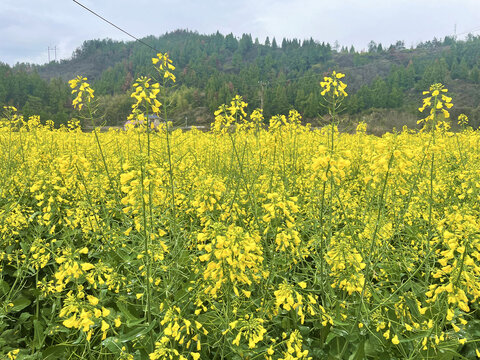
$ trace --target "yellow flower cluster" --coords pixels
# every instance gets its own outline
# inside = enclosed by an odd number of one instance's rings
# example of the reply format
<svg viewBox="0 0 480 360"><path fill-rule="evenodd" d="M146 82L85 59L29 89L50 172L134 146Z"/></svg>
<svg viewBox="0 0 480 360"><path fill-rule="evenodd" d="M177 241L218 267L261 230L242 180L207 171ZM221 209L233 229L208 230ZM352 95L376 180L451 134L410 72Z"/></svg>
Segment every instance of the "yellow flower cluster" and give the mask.
<svg viewBox="0 0 480 360"><path fill-rule="evenodd" d="M312 130L300 124L295 113L279 118L276 127L232 134L172 131L174 192L171 192L165 133L156 134L151 145L155 160L147 161L142 149L147 133L111 132L97 134L108 162L108 174L101 160L94 134L76 131L52 130L33 119L23 132L11 132L13 138L23 139L22 147L13 141L11 151L23 155L23 165L1 166L2 174L11 179L1 191L6 207L0 208L1 268L29 269L42 274L36 283L44 302L57 302L58 336L65 330L95 342L126 330L124 318L110 299L118 297L141 309L147 298L143 283L150 282L152 299L173 301L170 294L188 278L183 297L191 305L171 305L158 321L160 334L150 356L197 357L209 346L211 334L225 331L233 350L264 348L266 357L282 358L287 340L269 346L276 337L274 324L289 316L305 327L315 323L327 329L349 321L356 309L347 303L362 296L366 308L380 307L377 315L362 313L362 329L367 327L393 346L425 330L433 335L419 338L419 347L432 351L453 338L461 339L479 299L478 209L471 205L478 201L478 134L472 131L458 134L463 157L443 156L458 153L456 137L441 136L427 153L429 134L413 134L409 131L374 138L361 131L352 135L338 133L334 154L328 148L329 130ZM436 154L437 170L434 186L435 204L432 220L436 233L427 246L423 232L428 220L429 190L428 168L421 164L424 156L432 151ZM437 330L431 314L442 298L445 302L444 327ZM226 297L231 307L227 326L218 328L213 319L222 313ZM424 293L407 295L402 289L402 276L408 276ZM239 118L249 118L240 101L229 105ZM149 252L138 245L147 227ZM18 189L24 189L28 201L18 201ZM324 301L325 292L332 299L347 299L346 303ZM27 236L32 227L39 229L36 236ZM304 345L292 353L303 357ZM197 316L202 318L202 328L194 322ZM15 306L4 306L11 313ZM228 325L238 319L234 329ZM430 250L430 262L424 264ZM175 242L186 241L177 248ZM381 198L380 189L387 189Z"/></svg>
<svg viewBox="0 0 480 360"><path fill-rule="evenodd" d="M278 286L280 287L274 292L275 298L275 303L277 311L282 308L287 311L294 310L300 318L300 323L304 325L305 319L305 312L314 317L317 313L314 307L317 303L314 297L308 294L306 301L304 303L304 297L296 291L292 285L287 283L283 283ZM328 316L322 315L322 325L325 326L332 320ZM305 283L298 284L302 287L306 287Z"/></svg>
<svg viewBox="0 0 480 360"><path fill-rule="evenodd" d="M458 124L462 126L466 126L467 125L469 120L467 115L466 115L462 113L458 117Z"/></svg>
<svg viewBox="0 0 480 360"><path fill-rule="evenodd" d="M133 113L128 120L132 119L133 114L138 113L137 119L143 124L147 121L147 117L144 115L143 111L147 110L147 115L149 109L152 114L158 114L160 110L161 104L157 99L157 97L160 91L160 85L157 83L150 84L151 79L143 76L136 80L136 81L133 85L134 91L130 96L135 99L135 103L132 106L132 111Z"/></svg>
<svg viewBox="0 0 480 360"><path fill-rule="evenodd" d="M74 99L72 103L76 109L81 110L85 102L90 103L94 96L94 90L90 86L88 82L86 77L78 76L77 77L69 81L70 88L72 89L71 93L76 94Z"/></svg>
<svg viewBox="0 0 480 360"><path fill-rule="evenodd" d="M248 347L251 349L255 348L258 343L263 340L267 330L263 327L264 319L256 318L251 315L246 315L244 319L236 320L229 324L231 330L235 329L238 332L235 338L232 342L233 345L240 346L240 342L243 336L248 342Z"/></svg>
<svg viewBox="0 0 480 360"><path fill-rule="evenodd" d="M360 253L351 245L349 240L343 241L334 239L330 244L330 249L326 255L326 260L331 268L331 275L334 279L331 285L334 288L338 286L341 289L346 291L350 295L355 292L361 293L365 284L365 277L363 271L365 269L366 265Z"/></svg>
<svg viewBox="0 0 480 360"><path fill-rule="evenodd" d="M5 359L11 360L15 360L17 357L20 351L20 349L10 350L6 355L8 357Z"/></svg>
<svg viewBox="0 0 480 360"><path fill-rule="evenodd" d="M346 76L344 75L346 74L338 73L334 70L331 75L324 77L324 81L320 82L320 85L323 89L320 95L324 96L328 95L334 98L338 98L347 97L348 95L345 90L347 86L345 83L339 80Z"/></svg>
<svg viewBox="0 0 480 360"><path fill-rule="evenodd" d="M172 61L169 57L168 53L157 53L157 56L154 58L152 58L152 62L155 66L156 64L156 69L162 76L165 79L171 80L173 83L177 80L175 76L171 71L175 70L175 66L174 66Z"/></svg>
<svg viewBox="0 0 480 360"><path fill-rule="evenodd" d="M448 92L448 89L444 88L444 85L440 83L435 84L431 85L429 90L423 92L423 95L430 95L423 99L423 105L418 110L422 113L426 108L430 108L430 112L427 117L417 121L418 124L423 123L422 122L426 124L430 122L434 122L436 119L436 114L440 111L443 115L446 120L450 117L449 109L453 106L452 102L452 98L444 94ZM438 126L437 122L434 126ZM443 121L439 123L443 123Z"/></svg>
<svg viewBox="0 0 480 360"><path fill-rule="evenodd" d="M258 233L251 234L246 232L240 227L232 225L225 229L221 226L215 226L215 223L212 230L203 232L198 235L198 243L197 248L202 253L198 258L200 262L206 263L206 267L202 271L203 279L206 281L204 290L206 294L217 297L224 286L229 284L233 287L229 290L239 295L238 287L250 286L254 283L259 282L262 277L266 275L262 268L263 257L263 253L259 244L261 239ZM242 289L243 296L250 297L250 292Z"/></svg>
<svg viewBox="0 0 480 360"><path fill-rule="evenodd" d="M246 113L244 109L246 108L248 104L244 102L242 97L237 95L232 100L230 103L230 106L222 105L214 112L215 120L212 124L212 131L216 133L225 133L229 131L234 124L237 128L237 130L250 128L254 126L258 127L258 122L260 118L260 114L258 112L253 115L253 119L256 119L256 122L248 122Z"/></svg>
<svg viewBox="0 0 480 360"><path fill-rule="evenodd" d="M280 129L283 131L294 131L300 129L301 119L301 115L295 110L290 110L288 116L282 115L276 115L271 118L269 122L269 130L274 133Z"/></svg>
<svg viewBox="0 0 480 360"><path fill-rule="evenodd" d="M302 347L303 344L302 337L297 329L290 334L290 335L287 341L286 340L286 345L287 349L286 349L278 360L302 360L300 359L309 360L313 359L307 355L309 354L308 350L303 350Z"/></svg>
<svg viewBox="0 0 480 360"><path fill-rule="evenodd" d="M208 331L204 328L202 324L196 320L189 320L182 317L180 308L174 306L166 310L163 319L159 322L163 327L163 335L160 340L156 342L154 352L150 353L150 359L187 359L176 349L176 345L183 346L194 360L200 359L200 352L202 348L200 339L202 335L204 336L208 335ZM161 308L164 308L162 302Z"/></svg>

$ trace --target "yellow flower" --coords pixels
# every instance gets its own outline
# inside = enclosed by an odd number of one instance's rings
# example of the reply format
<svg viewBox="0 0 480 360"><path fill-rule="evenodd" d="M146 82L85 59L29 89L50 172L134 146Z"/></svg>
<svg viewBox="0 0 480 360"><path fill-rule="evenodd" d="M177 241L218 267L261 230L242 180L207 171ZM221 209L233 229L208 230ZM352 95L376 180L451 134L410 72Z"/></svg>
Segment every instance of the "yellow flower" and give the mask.
<svg viewBox="0 0 480 360"><path fill-rule="evenodd" d="M320 95L324 96L328 93L333 99L342 98L348 96L345 90L347 85L340 80L339 79L343 78L345 75L341 73L337 73L336 71L333 71L331 76L327 77L324 77L324 81L319 83L323 89Z"/></svg>
<svg viewBox="0 0 480 360"><path fill-rule="evenodd" d="M83 271L88 271L95 268L95 266L93 264L89 263L83 263L82 262L81 267Z"/></svg>
<svg viewBox="0 0 480 360"><path fill-rule="evenodd" d="M13 106L4 106L3 108L8 111L15 112L17 112L17 109Z"/></svg>
<svg viewBox="0 0 480 360"><path fill-rule="evenodd" d="M157 57L153 58L152 59L152 63L157 66L155 67L156 69L163 78L168 80L168 79L175 83L176 80L175 76L171 71L175 70L175 66L172 64L172 60L169 57L168 53L163 54L158 52Z"/></svg>
<svg viewBox="0 0 480 360"><path fill-rule="evenodd" d="M462 113L458 117L458 124L462 126L464 126L468 123L469 119L468 119L467 115L466 115Z"/></svg>
<svg viewBox="0 0 480 360"><path fill-rule="evenodd" d="M87 295L87 298L90 304L93 306L97 305L99 301L99 299L91 295Z"/></svg>
<svg viewBox="0 0 480 360"><path fill-rule="evenodd" d="M68 319L63 321L62 323L65 327L70 328L74 327L74 328L78 327L79 321L76 317L76 313L69 318Z"/></svg>
<svg viewBox="0 0 480 360"><path fill-rule="evenodd" d="M72 89L71 93L76 95L75 99L72 102L73 106L79 110L81 110L82 106L85 101L89 103L94 97L94 90L90 86L90 84L86 82L88 78L80 76L77 76L76 78L69 81L69 85Z"/></svg>
<svg viewBox="0 0 480 360"><path fill-rule="evenodd" d="M441 112L446 120L450 115L447 109L450 109L453 105L451 102L452 98L442 94L449 90L445 89L443 84L437 83L432 85L431 84L429 91L424 91L422 95L430 95L423 99L423 104L418 110L422 113L426 108L430 108L430 114L426 117L417 121L417 125L423 122L426 126L431 122L436 120L437 111L441 111ZM438 123L435 123L432 129L437 127ZM447 126L440 125L447 130ZM433 100L433 106L431 105Z"/></svg>
<svg viewBox="0 0 480 360"><path fill-rule="evenodd" d="M248 298L250 298L251 294L251 291L244 290L242 289L243 294Z"/></svg>
<svg viewBox="0 0 480 360"><path fill-rule="evenodd" d="M109 328L110 328L110 325L106 322L103 320L102 319L101 326L101 331L104 332Z"/></svg>
<svg viewBox="0 0 480 360"><path fill-rule="evenodd" d="M107 331L110 327L110 325L106 322L103 320L102 321L101 329L102 333L102 338L100 339L104 340L106 338L107 332Z"/></svg>
<svg viewBox="0 0 480 360"><path fill-rule="evenodd" d="M393 340L391 340L394 345L398 345L400 342L397 335L396 335L391 339Z"/></svg>
<svg viewBox="0 0 480 360"><path fill-rule="evenodd" d="M14 349L16 350L12 350L7 353L7 359L10 360L14 360L16 359L18 354L20 350L21 349Z"/></svg>
<svg viewBox="0 0 480 360"><path fill-rule="evenodd" d="M82 331L87 332L90 328L90 326L94 325L94 323L91 319L90 316L91 318L92 313L89 311L82 310L79 317L80 317L79 322L77 327L82 328Z"/></svg>
<svg viewBox="0 0 480 360"><path fill-rule="evenodd" d="M89 248L85 247L83 248L77 252L81 253L79 254L88 254L88 249Z"/></svg>
<svg viewBox="0 0 480 360"><path fill-rule="evenodd" d="M116 328L117 326L117 328L121 326L122 322L121 323L120 317L118 317L114 319L114 324Z"/></svg>

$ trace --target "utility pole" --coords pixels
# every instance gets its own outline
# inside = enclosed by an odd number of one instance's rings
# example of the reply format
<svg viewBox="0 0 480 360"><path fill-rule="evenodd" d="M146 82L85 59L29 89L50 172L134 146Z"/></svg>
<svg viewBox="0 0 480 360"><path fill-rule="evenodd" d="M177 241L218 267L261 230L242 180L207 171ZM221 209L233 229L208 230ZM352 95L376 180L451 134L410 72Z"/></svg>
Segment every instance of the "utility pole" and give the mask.
<svg viewBox="0 0 480 360"><path fill-rule="evenodd" d="M50 54L50 51L53 51L54 53L54 59L56 62L57 58L57 50L55 45L54 48L49 47L47 48L48 52L48 60L49 64L51 60Z"/></svg>
<svg viewBox="0 0 480 360"><path fill-rule="evenodd" d="M264 88L268 83L264 81L260 81L257 83L259 83L261 87L260 92L261 109L263 113L264 105Z"/></svg>

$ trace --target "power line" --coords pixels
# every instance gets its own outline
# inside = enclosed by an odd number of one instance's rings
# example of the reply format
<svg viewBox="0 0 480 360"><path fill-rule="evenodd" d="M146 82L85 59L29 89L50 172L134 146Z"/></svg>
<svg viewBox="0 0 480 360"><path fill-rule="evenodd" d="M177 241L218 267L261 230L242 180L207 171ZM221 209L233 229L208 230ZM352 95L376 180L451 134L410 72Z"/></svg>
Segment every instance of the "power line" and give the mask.
<svg viewBox="0 0 480 360"><path fill-rule="evenodd" d="M161 52L159 50L147 43L128 32L105 18L81 3L76 0L71 0L75 3L99 18L105 22L119 30L140 43L148 47L157 53ZM284 83L297 80L309 78L320 77L322 76L322 73L316 73L318 74L306 75L292 78L288 78L284 80L276 79L272 79L270 83L277 84ZM366 64L357 66L352 66L343 68L342 71L356 70L378 65L374 62ZM251 84L244 86L248 88L257 87L259 83L261 87L262 99L263 95L265 82L259 80L258 84ZM475 28L471 30L456 34L456 25L455 23L454 36L462 35L473 32L480 31L480 28Z"/></svg>
<svg viewBox="0 0 480 360"><path fill-rule="evenodd" d="M478 28L474 28L470 30L462 32L463 33L456 34L457 36L461 35L470 34L470 33L480 31L480 27L476 27Z"/></svg>
<svg viewBox="0 0 480 360"><path fill-rule="evenodd" d="M302 79L315 78L322 78L325 76L329 76L329 71L324 71L314 74L295 77L282 79L272 79L268 81L269 85L285 83ZM378 66L378 62L384 61L380 59L377 61L362 65L345 67L338 69L342 72L353 71L359 70L370 67L374 67ZM248 88L258 87L258 84L249 84L243 87ZM260 87L262 81L259 81Z"/></svg>
<svg viewBox="0 0 480 360"><path fill-rule="evenodd" d="M154 47L140 39L118 26L91 9L76 0L71 0L75 3L91 13L99 18L103 21L114 27L132 38L142 44L148 47L153 50L157 53L161 52ZM312 75L308 75L295 78L285 79L284 82L301 79L301 78L305 78L321 76L321 74L316 74ZM284 81L278 80L272 81L276 83L280 83ZM255 87L258 85L247 85L247 87ZM263 91L263 86L266 84L262 84L262 93Z"/></svg>
<svg viewBox="0 0 480 360"><path fill-rule="evenodd" d="M161 52L154 47L140 39L123 29L113 23L97 13L79 2L76 0L71 0L75 3L91 13L110 25L114 27L132 38L146 46L153 50L157 53Z"/></svg>

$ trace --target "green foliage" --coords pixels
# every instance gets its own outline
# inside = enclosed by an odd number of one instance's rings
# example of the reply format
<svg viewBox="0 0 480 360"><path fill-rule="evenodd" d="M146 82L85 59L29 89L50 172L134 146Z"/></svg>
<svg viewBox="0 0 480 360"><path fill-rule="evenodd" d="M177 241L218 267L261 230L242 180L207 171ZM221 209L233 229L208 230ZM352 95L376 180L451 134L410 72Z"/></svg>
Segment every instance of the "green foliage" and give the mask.
<svg viewBox="0 0 480 360"><path fill-rule="evenodd" d="M414 100L420 91L435 82L442 82L456 91L457 97L465 100L462 105L473 108L477 106L478 100L471 96L460 96L464 86L452 87L451 83L455 81L474 86L473 94L480 83L480 36L469 36L464 42L447 37L442 41L436 39L419 44L415 49L407 49L401 40L387 48L372 41L367 52L344 47L334 50L331 45L313 40L283 39L279 41L267 38L264 44L252 40L251 34L243 34L239 39L232 34L224 35L219 33L203 35L181 29L158 37L148 36L142 40L157 49L168 52L177 62L177 85L176 91L180 91L175 104L174 122L183 123L183 113L203 108L210 113L240 92L252 107L261 107L261 81L265 84L264 95L264 116L269 117L296 107L309 122L325 112L318 104L318 84L325 74L336 68L342 69L348 76L351 95L347 102L350 114L378 109L401 109L407 112L414 112ZM72 59L40 66L21 64L12 67L0 63L0 105L14 105L26 115L37 113L44 119L51 118L58 124L65 122L71 113L67 86L59 80L46 80L60 77L65 81L81 73L89 78L99 95L105 96L104 102L110 104L121 94L129 92L134 79L143 74L153 76L149 60L155 55L151 49L138 42L122 42L110 40L85 41L74 53ZM104 110L109 125L121 125L124 117L124 108L110 105ZM196 94L195 103L179 101L187 93L179 88L187 89Z"/></svg>

